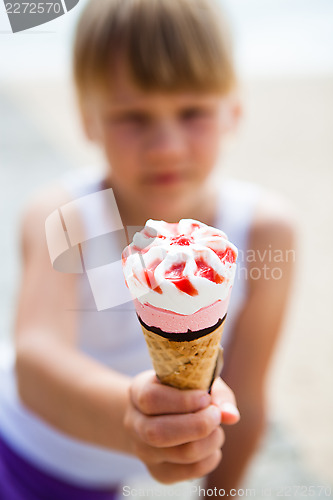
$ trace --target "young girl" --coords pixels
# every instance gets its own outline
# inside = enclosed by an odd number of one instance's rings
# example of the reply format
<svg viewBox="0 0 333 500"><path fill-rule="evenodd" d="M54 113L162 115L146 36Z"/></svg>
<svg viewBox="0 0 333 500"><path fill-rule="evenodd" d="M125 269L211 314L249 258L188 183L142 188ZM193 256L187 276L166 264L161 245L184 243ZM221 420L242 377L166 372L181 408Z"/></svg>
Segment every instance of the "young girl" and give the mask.
<svg viewBox="0 0 333 500"><path fill-rule="evenodd" d="M264 390L265 376L278 334L287 299L291 276L291 262L281 262L278 275L270 273L269 255L276 249L284 252L293 245L293 229L283 202L254 185L230 180L217 183L213 174L226 137L235 130L240 115L235 76L227 29L211 0L94 0L88 4L79 22L75 43L74 74L86 135L103 149L106 159L105 173L91 176L80 172L60 180L58 184L41 194L26 211L23 224L23 273L16 323L16 364L7 374L0 400L0 498L6 500L112 499L127 477L148 471L158 482L169 483L205 476L207 488L236 489L263 430L265 418ZM62 273L52 269L45 236L45 220L53 212L71 201L109 188L113 190L123 226L143 226L148 218L175 222L183 218L193 218L224 230L241 251L224 338L225 362L222 378L215 381L210 395L200 391L183 391L160 385L152 371L144 339L131 302L98 313L86 274ZM87 210L82 203L80 223L88 239L97 224L103 224L113 214L101 205ZM122 284L113 282L105 285L111 294ZM124 243L119 241L114 248L119 257ZM223 429L222 424L238 424ZM248 249L252 257L246 261Z"/></svg>

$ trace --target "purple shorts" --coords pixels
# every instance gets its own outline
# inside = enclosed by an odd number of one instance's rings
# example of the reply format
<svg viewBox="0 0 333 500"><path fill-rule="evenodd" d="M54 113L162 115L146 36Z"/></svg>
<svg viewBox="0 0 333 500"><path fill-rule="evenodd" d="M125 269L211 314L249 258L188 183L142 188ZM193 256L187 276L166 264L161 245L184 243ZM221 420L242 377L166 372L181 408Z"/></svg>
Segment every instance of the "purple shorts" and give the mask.
<svg viewBox="0 0 333 500"><path fill-rule="evenodd" d="M104 490L98 490L87 488L81 488L58 479L41 471L33 466L14 452L4 441L0 435L0 500L104 500L116 500L117 494L116 489Z"/></svg>

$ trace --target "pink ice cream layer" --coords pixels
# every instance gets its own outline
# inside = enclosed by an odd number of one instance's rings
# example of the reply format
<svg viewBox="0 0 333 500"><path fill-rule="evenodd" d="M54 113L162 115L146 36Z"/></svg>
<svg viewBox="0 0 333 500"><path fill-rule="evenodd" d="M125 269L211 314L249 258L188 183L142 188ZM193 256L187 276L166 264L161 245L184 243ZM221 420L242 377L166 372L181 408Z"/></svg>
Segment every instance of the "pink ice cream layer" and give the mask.
<svg viewBox="0 0 333 500"><path fill-rule="evenodd" d="M136 311L142 320L146 325L160 328L163 332L185 333L189 330L196 331L211 327L224 317L227 311L230 295L224 300L219 300L212 304L199 310L193 314L189 315L184 315L164 309L158 308L147 303L143 304L136 299L134 300Z"/></svg>

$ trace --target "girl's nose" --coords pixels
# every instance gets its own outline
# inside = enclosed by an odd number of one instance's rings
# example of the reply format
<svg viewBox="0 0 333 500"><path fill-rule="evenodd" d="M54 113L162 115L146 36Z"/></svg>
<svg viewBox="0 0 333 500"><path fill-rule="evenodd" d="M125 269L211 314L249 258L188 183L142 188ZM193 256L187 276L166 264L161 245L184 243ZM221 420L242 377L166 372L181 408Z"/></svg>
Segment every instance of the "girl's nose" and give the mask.
<svg viewBox="0 0 333 500"><path fill-rule="evenodd" d="M186 150L186 142L183 133L177 125L171 122L154 123L147 139L146 148L147 158L153 162L181 159Z"/></svg>

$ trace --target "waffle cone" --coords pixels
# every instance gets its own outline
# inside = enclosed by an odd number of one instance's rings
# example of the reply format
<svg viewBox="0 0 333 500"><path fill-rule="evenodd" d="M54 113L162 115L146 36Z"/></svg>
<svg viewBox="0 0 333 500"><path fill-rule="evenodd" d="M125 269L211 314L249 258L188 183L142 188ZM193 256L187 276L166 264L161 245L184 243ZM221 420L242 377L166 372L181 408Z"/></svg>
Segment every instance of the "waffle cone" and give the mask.
<svg viewBox="0 0 333 500"><path fill-rule="evenodd" d="M189 341L172 341L148 330L142 325L141 325L157 377L164 384L172 386L180 389L196 389L209 390L213 380L224 324L224 322L210 333L199 338Z"/></svg>

